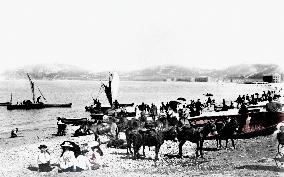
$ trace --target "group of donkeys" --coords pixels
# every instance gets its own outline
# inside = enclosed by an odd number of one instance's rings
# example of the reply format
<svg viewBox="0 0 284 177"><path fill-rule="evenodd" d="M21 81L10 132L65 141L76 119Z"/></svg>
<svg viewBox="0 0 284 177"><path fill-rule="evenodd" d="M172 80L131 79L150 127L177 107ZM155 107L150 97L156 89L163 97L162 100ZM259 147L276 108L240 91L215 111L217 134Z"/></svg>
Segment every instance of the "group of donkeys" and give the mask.
<svg viewBox="0 0 284 177"><path fill-rule="evenodd" d="M141 147L143 147L143 154L145 157L145 146L151 147L154 146L155 148L155 158L157 161L159 151L161 146L166 140L170 140L179 143L179 157L182 157L182 148L186 141L189 141L197 145L195 150L196 158L200 156L203 158L203 144L206 139L211 138L216 139L217 144L217 148L222 148L221 140L226 140L226 149L228 144L228 140L231 139L232 145L234 149L235 147L234 141L235 135L239 132L238 127L239 129L238 121L234 118L226 117L222 120L218 119L214 120L203 120L203 124L198 124L194 121L190 121L190 119L182 118L179 120L170 116L160 117L160 118L154 122L152 121L142 121L134 119L130 120L124 119L118 125L120 131L124 131L126 136L127 148L127 154L131 153L134 159L138 158L139 154L138 153ZM110 125L104 126L101 124L89 124L86 128L93 132L96 138L100 135L108 133L110 130Z"/></svg>
<svg viewBox="0 0 284 177"><path fill-rule="evenodd" d="M132 153L135 160L139 155L138 153L140 148L143 147L143 154L145 157L145 146L155 146L155 158L157 161L159 151L161 146L165 140L170 140L179 143L179 157L182 157L182 148L186 141L189 141L197 145L195 150L196 158L200 155L203 159L203 142L207 139L209 134L212 138L216 139L217 144L217 148L222 148L221 140L226 140L226 149L228 144L228 140L231 139L233 148L235 148L234 139L235 136L238 132L238 123L236 118L227 118L223 120L205 120L201 126L187 119L183 118L178 121L176 118L168 117L160 117L157 121L153 122L143 122L136 120L132 120L127 122L128 125L125 131L127 144L127 154ZM133 149L134 152L132 152L132 147Z"/></svg>

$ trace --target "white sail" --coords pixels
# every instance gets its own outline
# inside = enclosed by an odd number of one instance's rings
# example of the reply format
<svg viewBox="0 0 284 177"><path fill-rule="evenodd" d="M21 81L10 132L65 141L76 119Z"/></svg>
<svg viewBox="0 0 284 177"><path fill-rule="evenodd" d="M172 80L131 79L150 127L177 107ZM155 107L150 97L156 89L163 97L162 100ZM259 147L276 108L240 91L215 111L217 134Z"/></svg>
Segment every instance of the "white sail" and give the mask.
<svg viewBox="0 0 284 177"><path fill-rule="evenodd" d="M112 75L111 88L112 101L114 102L117 98L118 94L119 86L119 82L120 82L118 73L114 72Z"/></svg>

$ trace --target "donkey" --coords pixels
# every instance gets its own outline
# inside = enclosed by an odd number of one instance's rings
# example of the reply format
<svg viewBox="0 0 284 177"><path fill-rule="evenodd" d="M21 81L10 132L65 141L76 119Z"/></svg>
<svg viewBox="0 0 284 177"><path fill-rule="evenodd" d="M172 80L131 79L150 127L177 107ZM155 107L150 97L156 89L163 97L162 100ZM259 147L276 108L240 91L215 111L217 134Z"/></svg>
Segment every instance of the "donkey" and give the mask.
<svg viewBox="0 0 284 177"><path fill-rule="evenodd" d="M180 120L179 123L177 130L178 130L177 135L177 137L179 141L179 156L182 157L182 146L186 143L184 142L189 141L193 143L196 143L197 147L196 148L196 157L197 159L200 153L201 158L203 158L203 144L205 139L208 135L210 133L214 135L218 134L217 133L216 131L216 127L215 123L210 121L203 125L203 127L199 127L195 125L191 124L193 123L186 125L188 126L183 126L183 124ZM198 152L199 150L199 154Z"/></svg>
<svg viewBox="0 0 284 177"><path fill-rule="evenodd" d="M235 135L239 132L238 131L239 126L237 120L234 118L229 118L223 122L222 122L218 124L222 124L218 129L218 135L216 139L217 143L217 148L222 148L222 145L221 140L226 140L226 149L228 145L228 140L231 139L232 145L235 150L235 146L234 139Z"/></svg>
<svg viewBox="0 0 284 177"><path fill-rule="evenodd" d="M139 151L140 147L143 146L143 156L145 156L145 146L152 147L150 146L155 146L155 160L159 160L158 155L161 145L165 142L163 141L168 140L177 141L177 131L176 127L170 127L172 128L161 130L157 130L153 129L143 130L133 131L132 134L131 138L132 138L134 154L134 159L136 159Z"/></svg>

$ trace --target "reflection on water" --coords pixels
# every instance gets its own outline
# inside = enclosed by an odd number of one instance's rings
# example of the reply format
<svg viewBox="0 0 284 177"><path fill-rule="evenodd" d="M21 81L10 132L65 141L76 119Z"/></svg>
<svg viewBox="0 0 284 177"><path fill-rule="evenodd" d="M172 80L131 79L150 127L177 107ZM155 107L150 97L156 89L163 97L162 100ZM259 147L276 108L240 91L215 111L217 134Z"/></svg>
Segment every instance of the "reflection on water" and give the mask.
<svg viewBox="0 0 284 177"><path fill-rule="evenodd" d="M92 104L92 97L97 98L100 86L100 82L96 81L78 81L69 80L65 81L35 81L35 83L40 89L47 100L48 103L67 103L72 102L72 108L49 108L38 110L15 110L9 111L4 107L0 107L0 118L1 122L0 133L10 131L12 128L17 127L22 130L29 129L52 127L56 127L56 117L78 118L89 117L89 113L85 111L84 106ZM252 85L229 83L205 83L183 82L153 82L121 81L118 96L118 101L121 103L135 103L139 104L143 102L148 103L153 103L160 104L162 100L165 102L176 99L179 97L183 97L188 100L200 98L202 100L208 99L202 94L206 93L210 93L214 94L213 99L215 99L217 103L222 101L223 98L231 100L235 100L239 94L245 94L260 93L264 90L272 88L264 85ZM21 102L25 99L32 99L32 95L30 89L30 83L26 80L20 80L18 81L0 81L0 102L5 102L10 100L10 94L13 93L13 103ZM102 100L103 104L107 104L107 100L103 92L98 98ZM282 87L282 84L278 85L272 85L272 87ZM36 86L36 93L39 97L39 93Z"/></svg>

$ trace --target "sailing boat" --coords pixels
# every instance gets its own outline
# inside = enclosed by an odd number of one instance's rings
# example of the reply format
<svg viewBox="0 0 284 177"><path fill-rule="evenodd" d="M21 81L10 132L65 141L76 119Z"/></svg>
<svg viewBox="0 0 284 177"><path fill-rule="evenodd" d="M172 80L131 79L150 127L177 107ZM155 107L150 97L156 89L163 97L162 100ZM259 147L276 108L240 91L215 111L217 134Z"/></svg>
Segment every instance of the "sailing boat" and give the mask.
<svg viewBox="0 0 284 177"><path fill-rule="evenodd" d="M102 89L103 90L104 90L106 96L110 106L104 107L102 107L100 101L96 99L92 99L94 100L94 104L90 106L86 106L85 108L87 112L88 111L92 113L106 113L109 111L107 110L112 110L120 107L133 106L134 104L135 103L129 104L119 104L117 100L117 97L119 88L119 84L120 80L119 79L119 75L115 72L109 74L108 84L101 83L101 88L100 86L99 95Z"/></svg>
<svg viewBox="0 0 284 177"><path fill-rule="evenodd" d="M28 73L27 72L27 76L30 82L32 95L32 101L30 100L24 100L23 103L19 104L12 104L12 94L11 96L11 100L9 105L7 105L7 109L9 110L20 109L38 109L54 107L71 107L72 105L72 103L62 104L50 104L44 103L39 101L41 97L46 101L46 99L43 95L39 87L37 87L39 92L42 95L36 98L38 99L36 101L35 96L35 85L33 81L31 79Z"/></svg>

